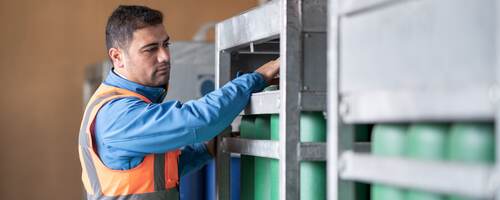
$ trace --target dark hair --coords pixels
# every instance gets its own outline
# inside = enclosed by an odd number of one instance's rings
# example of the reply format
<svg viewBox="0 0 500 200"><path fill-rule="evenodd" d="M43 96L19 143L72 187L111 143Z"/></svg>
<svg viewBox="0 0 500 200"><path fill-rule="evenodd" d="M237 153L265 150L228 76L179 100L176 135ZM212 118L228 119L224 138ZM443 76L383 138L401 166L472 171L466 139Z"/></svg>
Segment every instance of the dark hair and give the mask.
<svg viewBox="0 0 500 200"><path fill-rule="evenodd" d="M157 25L163 23L163 15L160 11L149 8L144 6L128 5L121 5L115 9L109 18L106 27L106 46L108 50L113 47L128 48L129 43L133 36L134 31L148 26L152 26Z"/></svg>

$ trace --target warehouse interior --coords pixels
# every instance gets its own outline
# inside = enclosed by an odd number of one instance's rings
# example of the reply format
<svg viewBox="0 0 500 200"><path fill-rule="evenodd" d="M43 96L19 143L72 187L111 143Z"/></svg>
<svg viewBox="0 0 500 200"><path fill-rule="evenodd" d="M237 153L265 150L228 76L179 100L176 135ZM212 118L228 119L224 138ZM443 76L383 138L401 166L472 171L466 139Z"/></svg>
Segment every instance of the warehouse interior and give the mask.
<svg viewBox="0 0 500 200"><path fill-rule="evenodd" d="M0 108L0 199L87 199L78 152L80 126L85 107L93 94L112 69L105 43L105 28L108 17L120 5L142 5L161 11L165 17L163 23L170 38L171 73L165 102L174 101L187 102L199 99L246 73L251 73L270 61L279 59L280 69L275 82L249 96L246 106L228 127L212 140L215 144L215 157L202 168L180 178L178 190L181 200L221 199L226 200L328 199L333 200L393 200L500 199L500 175L496 161L500 159L499 137L497 133L500 70L499 59L500 2L496 0L471 1L463 0L226 0L181 0L39 1L22 0L18 1L0 1L0 20L4 27L0 41L4 44L0 54L0 84L4 85Z"/></svg>

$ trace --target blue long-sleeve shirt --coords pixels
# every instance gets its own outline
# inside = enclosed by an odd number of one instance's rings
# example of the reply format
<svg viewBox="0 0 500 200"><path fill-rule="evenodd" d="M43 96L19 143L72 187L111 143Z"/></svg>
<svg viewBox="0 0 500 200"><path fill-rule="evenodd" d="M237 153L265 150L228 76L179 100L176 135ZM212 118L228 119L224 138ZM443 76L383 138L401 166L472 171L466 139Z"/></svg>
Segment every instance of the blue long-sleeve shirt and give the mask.
<svg viewBox="0 0 500 200"><path fill-rule="evenodd" d="M244 108L248 103L251 93L262 90L266 84L261 74L256 73L244 74L226 84L221 88L210 93L199 99L182 103L178 101L168 101L161 103L166 93L165 89L157 87L147 87L120 77L112 70L104 82L104 84L129 90L142 95L154 102L149 104L135 97L129 97L114 99L105 104L98 112L95 123L95 138L98 154L105 165L111 169L120 170L130 169L140 164L145 156L152 153L162 153L176 149L181 148L181 154L179 160L179 175L184 175L201 167L211 159L206 147L202 142L211 139L225 129Z"/></svg>

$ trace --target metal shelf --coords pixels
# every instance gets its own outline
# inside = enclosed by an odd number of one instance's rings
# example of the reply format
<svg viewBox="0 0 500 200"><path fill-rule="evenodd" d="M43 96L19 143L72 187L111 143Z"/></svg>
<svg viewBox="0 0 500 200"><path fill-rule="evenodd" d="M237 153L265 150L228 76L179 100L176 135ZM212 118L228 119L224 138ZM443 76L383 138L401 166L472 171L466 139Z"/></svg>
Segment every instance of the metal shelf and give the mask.
<svg viewBox="0 0 500 200"><path fill-rule="evenodd" d="M453 194L473 198L493 198L499 183L493 182L498 178L493 166L485 165L467 165L458 163L446 162L412 160L408 159L376 156L367 154L359 154L348 151L343 153L339 161L339 174L341 179L373 183L380 183L404 188L408 188L428 191L447 194Z"/></svg>
<svg viewBox="0 0 500 200"><path fill-rule="evenodd" d="M257 140L237 138L223 138L222 141L221 147L223 151L229 153L233 153L252 156L263 157L267 158L280 159L279 146L279 141L265 140ZM326 161L326 143L316 142L304 142L299 144L299 159L302 161Z"/></svg>
<svg viewBox="0 0 500 200"><path fill-rule="evenodd" d="M270 158L279 159L279 141L263 140L256 140L237 138L223 138L220 146L223 151L230 153L235 153L244 155L248 155L262 157Z"/></svg>
<svg viewBox="0 0 500 200"><path fill-rule="evenodd" d="M279 114L281 105L280 98L281 95L279 90L277 91L269 91L256 93L252 94L249 104L241 114L242 115L272 114ZM299 110L304 111L322 111L326 110L326 92L316 92L306 91L300 93L300 106Z"/></svg>
<svg viewBox="0 0 500 200"><path fill-rule="evenodd" d="M280 158L279 147L279 141L265 140L257 140L237 138L223 138L221 146L222 150L228 153L235 153L245 155L256 156L261 157L278 159ZM300 143L299 154L299 159L303 161L325 161L326 157L326 143L314 142L306 142Z"/></svg>
<svg viewBox="0 0 500 200"><path fill-rule="evenodd" d="M345 123L372 123L395 122L442 121L492 121L494 118L493 87L488 87L477 87L443 90L434 89L420 90L405 90L395 91L387 90L373 91L353 92L345 95L341 95L340 110L340 115Z"/></svg>
<svg viewBox="0 0 500 200"><path fill-rule="evenodd" d="M269 91L265 92L261 92L252 94L249 104L241 114L244 115L266 114L278 114L280 110L280 91Z"/></svg>
<svg viewBox="0 0 500 200"><path fill-rule="evenodd" d="M262 140L248 139L229 137L223 137L221 141L220 147L224 152L228 153L232 153L253 156L263 157L267 158L280 159L279 146L279 141L267 140ZM302 161L326 161L326 142L303 142L299 144L299 159ZM359 143L355 143L354 149L358 152L370 152L371 143L365 142L361 142Z"/></svg>

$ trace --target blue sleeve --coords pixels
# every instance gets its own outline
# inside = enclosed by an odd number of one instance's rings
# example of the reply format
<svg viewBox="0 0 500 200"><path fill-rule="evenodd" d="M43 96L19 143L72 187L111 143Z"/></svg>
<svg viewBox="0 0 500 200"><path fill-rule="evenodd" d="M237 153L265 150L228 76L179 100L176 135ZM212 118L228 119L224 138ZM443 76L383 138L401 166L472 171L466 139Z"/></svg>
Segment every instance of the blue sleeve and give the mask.
<svg viewBox="0 0 500 200"><path fill-rule="evenodd" d="M212 159L212 157L208 152L206 145L203 143L198 143L196 144L188 145L181 148L181 154L179 160L179 172L180 176L183 176L188 174L191 172L198 170L202 167Z"/></svg>
<svg viewBox="0 0 500 200"><path fill-rule="evenodd" d="M136 98L126 98L114 99L101 108L96 119L96 140L98 147L111 151L118 152L120 157L139 156L154 153L162 153L188 145L199 143L211 139L225 129L244 108L247 104L251 93L262 90L265 85L262 75L255 73L249 73L241 76L231 81L219 89L212 92L197 100L189 101L183 104L178 101L170 101L158 104L149 104Z"/></svg>

